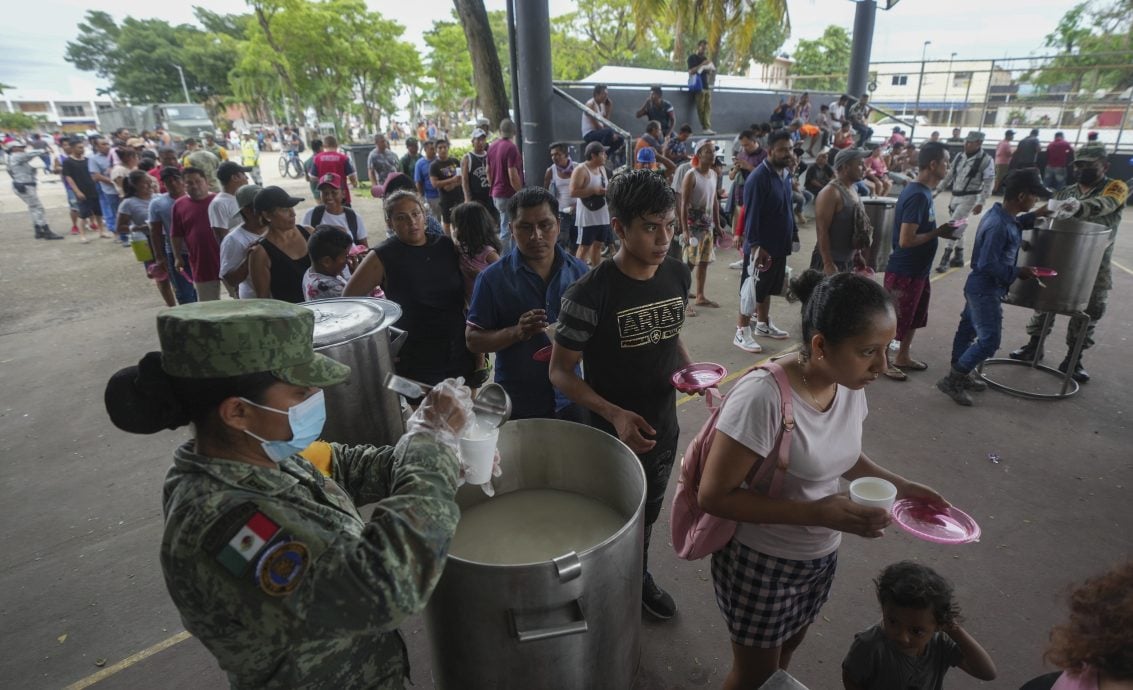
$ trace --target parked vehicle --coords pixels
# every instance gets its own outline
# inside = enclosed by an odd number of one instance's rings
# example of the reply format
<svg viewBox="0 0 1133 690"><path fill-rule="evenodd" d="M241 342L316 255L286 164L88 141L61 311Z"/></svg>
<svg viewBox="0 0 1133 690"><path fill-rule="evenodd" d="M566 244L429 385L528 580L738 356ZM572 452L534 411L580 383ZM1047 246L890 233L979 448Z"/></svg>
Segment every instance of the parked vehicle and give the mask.
<svg viewBox="0 0 1133 690"><path fill-rule="evenodd" d="M179 151L184 148L184 140L188 138L196 138L201 131L215 131L216 127L209 117L207 110L202 105L192 104L164 103L160 104L124 106L99 111L98 116L100 129L104 132L110 132L125 126L135 133L145 130L163 129L170 134L174 147Z"/></svg>

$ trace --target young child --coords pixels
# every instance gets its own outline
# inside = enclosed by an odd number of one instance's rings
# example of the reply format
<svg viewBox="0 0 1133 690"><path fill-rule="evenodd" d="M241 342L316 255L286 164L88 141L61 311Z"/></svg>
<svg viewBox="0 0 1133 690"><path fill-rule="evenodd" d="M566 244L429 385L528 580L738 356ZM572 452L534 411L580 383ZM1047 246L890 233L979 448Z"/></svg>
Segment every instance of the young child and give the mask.
<svg viewBox="0 0 1133 690"><path fill-rule="evenodd" d="M303 276L302 289L305 301L333 298L341 297L348 280L342 275L347 266L353 242L349 234L336 226L319 225L308 239L308 250L311 264Z"/></svg>
<svg viewBox="0 0 1133 690"><path fill-rule="evenodd" d="M459 265L465 284L465 309L466 313L471 300L476 279L483 270L500 259L501 244L499 240L497 230L498 226L484 206L477 202L466 202L455 207L450 211L454 237L459 253ZM476 354L476 381L482 383L487 381L490 373L486 354Z"/></svg>
<svg viewBox="0 0 1133 690"><path fill-rule="evenodd" d="M990 681L996 678L996 667L989 655L959 624L959 613L950 583L929 567L909 561L902 561L885 568L875 582L878 600L882 610L882 622L856 635L842 665L845 690L942 689L944 676L949 667L957 666L978 680Z"/></svg>

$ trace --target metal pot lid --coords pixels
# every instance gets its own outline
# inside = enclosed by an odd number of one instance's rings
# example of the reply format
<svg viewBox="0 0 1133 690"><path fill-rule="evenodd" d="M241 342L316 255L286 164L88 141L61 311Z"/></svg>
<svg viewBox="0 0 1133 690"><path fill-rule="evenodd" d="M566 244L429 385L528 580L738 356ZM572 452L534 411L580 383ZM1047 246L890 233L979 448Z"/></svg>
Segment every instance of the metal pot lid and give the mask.
<svg viewBox="0 0 1133 690"><path fill-rule="evenodd" d="M321 300L302 303L301 306L308 308L314 313L314 323L313 344L315 349L343 343L388 327L397 322L402 314L400 306L389 300L361 297L352 297Z"/></svg>
<svg viewBox="0 0 1133 690"><path fill-rule="evenodd" d="M898 199L893 197L862 197L861 200L863 204L874 204L895 205L898 201Z"/></svg>

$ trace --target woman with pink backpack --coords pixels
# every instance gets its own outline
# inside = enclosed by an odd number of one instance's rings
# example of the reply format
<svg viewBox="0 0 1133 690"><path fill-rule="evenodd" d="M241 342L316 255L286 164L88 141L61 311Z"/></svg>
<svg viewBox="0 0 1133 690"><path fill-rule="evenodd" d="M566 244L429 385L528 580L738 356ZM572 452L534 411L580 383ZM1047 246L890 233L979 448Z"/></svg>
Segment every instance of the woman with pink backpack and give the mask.
<svg viewBox="0 0 1133 690"><path fill-rule="evenodd" d="M723 402L711 438L695 440L685 460L705 452L695 499L709 517L738 523L731 540L713 554L711 568L718 604L727 622L732 640L733 664L723 686L727 690L759 687L777 670L785 668L830 594L842 532L876 539L890 522L887 510L856 505L840 489L839 480L878 476L896 485L898 498L916 498L942 506L949 505L937 492L879 467L862 452L862 426L868 410L863 389L887 369L887 347L897 327L892 297L875 281L845 272L829 277L810 269L791 282L791 289L803 302L803 342L797 356L781 364L772 362L743 376ZM757 469L775 468L766 483ZM678 551L688 546L674 535ZM680 506L674 502L674 525ZM697 442L710 444L696 450Z"/></svg>

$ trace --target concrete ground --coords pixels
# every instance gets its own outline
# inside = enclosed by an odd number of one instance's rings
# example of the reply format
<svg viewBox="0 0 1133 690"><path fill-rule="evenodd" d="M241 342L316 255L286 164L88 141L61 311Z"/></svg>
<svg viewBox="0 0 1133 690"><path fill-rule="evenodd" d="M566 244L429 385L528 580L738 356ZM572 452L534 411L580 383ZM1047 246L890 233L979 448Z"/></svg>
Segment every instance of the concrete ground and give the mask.
<svg viewBox="0 0 1133 690"><path fill-rule="evenodd" d="M6 564L0 570L0 687L221 688L226 680L199 642L185 633L163 585L157 557L161 533L160 491L173 447L186 437L185 429L146 437L125 434L109 425L101 399L107 377L157 346L153 323L161 300L130 253L109 241L35 241L23 206L6 184L0 186L0 373L5 399L0 408L0 506L0 537ZM885 564L909 557L928 563L953 580L970 629L998 663L1000 678L989 687L1014 688L1044 670L1041 657L1050 626L1063 618L1062 596L1069 585L1133 553L1133 466L1130 394L1133 370L1123 362L1130 346L1133 284L1133 213L1128 213L1117 250L1110 310L1098 328L1098 345L1084 359L1095 379L1074 399L1056 402L1027 401L991 391L978 396L975 408L959 408L932 386L946 369L950 343L962 304L963 270L951 271L935 281L930 323L917 337L915 351L931 368L901 384L882 379L870 387L865 449L875 460L901 473L934 486L981 523L984 538L977 544L950 548L917 541L893 526L880 541L846 537L832 597L796 657L792 672L812 689L839 688L839 663L855 633L878 619L870 581ZM664 515L652 555L657 581L675 596L680 613L670 622L643 621L643 653L636 687L641 690L718 687L731 659L728 638L713 598L708 562L679 562L665 541L669 523ZM695 359L720 362L736 373L758 360L732 347L738 272L726 269L732 253L723 251L709 274L709 295L725 305L720 310L702 309L683 334ZM404 625L418 687L430 687L426 632L418 618ZM63 234L70 229L59 183L41 184L52 227ZM679 401L684 445L707 416L702 400ZM1024 309L1006 308L1005 351L1023 342ZM798 308L776 299L772 314L778 325L798 334ZM378 201L362 197L356 205L375 234L383 234ZM954 670L948 687L969 688L979 685ZM1060 319L1050 357L1060 357L1065 319ZM268 155L263 166L268 183L276 182L274 157ZM813 224L802 229L807 254L813 245ZM310 196L300 181L284 185L301 196ZM766 342L773 350L791 347L790 341ZM800 269L807 259L796 255L790 263ZM1054 385L1048 376L1031 385Z"/></svg>

